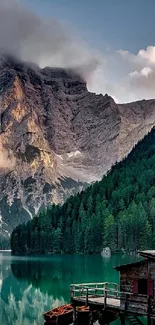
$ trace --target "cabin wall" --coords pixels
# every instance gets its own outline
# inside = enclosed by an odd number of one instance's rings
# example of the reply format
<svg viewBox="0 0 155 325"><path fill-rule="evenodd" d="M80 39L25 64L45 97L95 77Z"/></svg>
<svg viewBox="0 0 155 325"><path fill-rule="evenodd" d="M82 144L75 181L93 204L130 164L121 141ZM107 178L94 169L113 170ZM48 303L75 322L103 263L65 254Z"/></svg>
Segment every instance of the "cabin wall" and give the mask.
<svg viewBox="0 0 155 325"><path fill-rule="evenodd" d="M148 269L150 277L153 281L154 282L153 285L153 296L150 302L151 302L152 315L153 315L155 319L155 259L149 259L148 262Z"/></svg>
<svg viewBox="0 0 155 325"><path fill-rule="evenodd" d="M121 301L121 309L129 311L141 315L146 315L148 311L148 299L145 295L139 294L135 291L135 287L137 284L139 279L148 279L149 275L148 270L148 260L144 261L144 262L130 266L129 265L126 267L120 270L120 281Z"/></svg>

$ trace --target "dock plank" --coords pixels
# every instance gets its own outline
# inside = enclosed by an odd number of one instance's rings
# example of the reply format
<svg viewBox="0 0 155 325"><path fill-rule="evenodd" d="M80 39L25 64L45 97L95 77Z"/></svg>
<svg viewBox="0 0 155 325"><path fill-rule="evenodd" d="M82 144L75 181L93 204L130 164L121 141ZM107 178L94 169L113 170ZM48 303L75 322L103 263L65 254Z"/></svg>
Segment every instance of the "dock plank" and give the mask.
<svg viewBox="0 0 155 325"><path fill-rule="evenodd" d="M97 297L89 296L88 301L88 305L99 305L104 307L104 296ZM120 299L111 298L107 298L106 301L106 307L110 307L118 309L120 308ZM75 297L71 300L74 302L84 303L84 305L86 301L86 297L84 296L79 297L81 296L77 297Z"/></svg>

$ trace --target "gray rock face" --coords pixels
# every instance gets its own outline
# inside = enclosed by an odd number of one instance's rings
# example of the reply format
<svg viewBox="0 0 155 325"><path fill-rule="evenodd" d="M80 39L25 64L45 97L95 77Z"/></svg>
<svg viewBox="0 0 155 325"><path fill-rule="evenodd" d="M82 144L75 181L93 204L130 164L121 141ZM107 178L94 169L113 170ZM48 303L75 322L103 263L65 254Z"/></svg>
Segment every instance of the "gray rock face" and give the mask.
<svg viewBox="0 0 155 325"><path fill-rule="evenodd" d="M54 202L62 202L70 195L82 189L86 184L100 179L110 169L113 164L126 156L137 142L145 136L155 123L155 100L143 101L118 106L109 95L98 95L88 92L85 81L73 71L49 68L40 69L36 66L18 62L12 59L4 58L0 63L0 108L1 118L0 141L0 223L3 234L9 234L14 226L33 217L41 207Z"/></svg>

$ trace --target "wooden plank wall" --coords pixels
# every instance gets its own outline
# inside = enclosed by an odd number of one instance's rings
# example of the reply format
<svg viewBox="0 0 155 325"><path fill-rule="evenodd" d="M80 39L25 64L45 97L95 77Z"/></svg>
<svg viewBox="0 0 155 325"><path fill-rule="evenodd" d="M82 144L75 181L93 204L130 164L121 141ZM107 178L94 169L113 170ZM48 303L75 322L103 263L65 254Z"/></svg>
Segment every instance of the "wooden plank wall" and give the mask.
<svg viewBox="0 0 155 325"><path fill-rule="evenodd" d="M121 309L125 309L125 305L126 303L127 310L130 311L134 312L140 315L144 315L147 314L148 308L148 300L145 296L136 294L133 295L134 283L134 281L139 279L140 278L148 278L148 261L144 261L143 263L123 268L120 272L120 291L123 292L127 292L132 294L127 295L127 301L126 299L126 295L122 293L121 294Z"/></svg>
<svg viewBox="0 0 155 325"><path fill-rule="evenodd" d="M152 313L154 316L155 318L155 259L149 259L148 262L148 269L149 275L154 281L154 295L150 300L151 305Z"/></svg>

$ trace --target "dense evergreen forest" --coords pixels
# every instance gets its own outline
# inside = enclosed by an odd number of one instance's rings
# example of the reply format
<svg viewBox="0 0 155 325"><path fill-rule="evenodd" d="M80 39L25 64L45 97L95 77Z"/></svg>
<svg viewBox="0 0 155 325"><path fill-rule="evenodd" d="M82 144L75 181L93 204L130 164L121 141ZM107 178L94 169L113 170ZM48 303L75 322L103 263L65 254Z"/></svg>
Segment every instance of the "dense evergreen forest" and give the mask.
<svg viewBox="0 0 155 325"><path fill-rule="evenodd" d="M8 238L6 238L2 236L0 239L0 250L5 250L10 249L10 244Z"/></svg>
<svg viewBox="0 0 155 325"><path fill-rule="evenodd" d="M89 253L89 254L102 252L103 247L108 246L114 251L134 251L140 249L150 249L155 247L155 129L153 129L133 150L125 160L113 166L110 172L101 181L89 186L86 190L75 196L71 196L62 206L56 205L49 207L37 217L25 224L20 225L14 229L11 238L11 246L13 253Z"/></svg>

